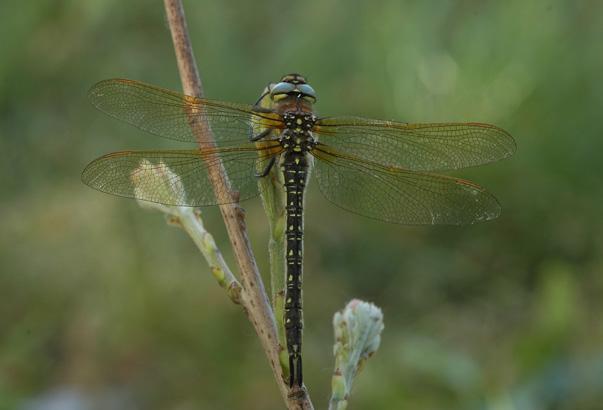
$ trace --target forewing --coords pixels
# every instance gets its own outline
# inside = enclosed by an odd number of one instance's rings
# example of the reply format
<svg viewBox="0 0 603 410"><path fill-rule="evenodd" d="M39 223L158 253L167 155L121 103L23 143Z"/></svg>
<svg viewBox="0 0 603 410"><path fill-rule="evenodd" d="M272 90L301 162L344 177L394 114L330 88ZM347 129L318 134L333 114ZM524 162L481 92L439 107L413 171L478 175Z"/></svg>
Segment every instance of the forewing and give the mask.
<svg viewBox="0 0 603 410"><path fill-rule="evenodd" d="M83 182L100 191L116 195L169 205L196 206L204 206L232 202L218 199L225 197L223 190L227 189L224 185L217 188L221 191L215 192L208 172L209 168L222 162L230 180L231 190L238 191L240 201L258 195L256 170L277 152L259 151L251 143L247 148L204 150L144 151L126 151L107 154L91 162L82 173Z"/></svg>
<svg viewBox="0 0 603 410"><path fill-rule="evenodd" d="M321 192L329 201L349 211L372 218L392 223L419 225L425 224L430 225L440 224L453 225L471 224L496 218L500 213L500 206L496 199L483 188L469 181L445 176L403 170L399 168L385 167L378 164L365 162L357 158L337 156L329 147L319 144L311 152L318 159L315 163L315 175Z"/></svg>
<svg viewBox="0 0 603 410"><path fill-rule="evenodd" d="M254 112L252 106L197 98L183 95L173 91L126 79L109 79L96 84L89 90L89 97L95 107L112 116L153 134L178 141L194 142L203 147L213 145L203 139L199 139L197 131L208 125L212 132L217 146L231 146L247 142L252 135L252 127L259 124L263 127L282 128L283 125L279 114Z"/></svg>
<svg viewBox="0 0 603 410"><path fill-rule="evenodd" d="M477 123L450 123L410 124L353 117L333 117L318 120L313 131L319 135L319 139L327 145L342 153L387 166L393 166L415 171L438 171L459 169L493 162L513 155L516 149L515 141L506 131L493 125Z"/></svg>

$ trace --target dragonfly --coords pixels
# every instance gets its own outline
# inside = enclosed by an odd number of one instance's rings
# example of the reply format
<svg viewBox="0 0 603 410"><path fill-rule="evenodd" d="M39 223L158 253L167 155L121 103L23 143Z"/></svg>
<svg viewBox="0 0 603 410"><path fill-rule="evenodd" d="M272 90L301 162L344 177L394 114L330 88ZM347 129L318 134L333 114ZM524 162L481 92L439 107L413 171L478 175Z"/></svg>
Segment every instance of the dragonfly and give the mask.
<svg viewBox="0 0 603 410"><path fill-rule="evenodd" d="M95 108L152 134L177 141L197 144L194 148L173 150L122 151L101 156L87 165L82 174L83 183L105 193L168 205L199 207L216 205L235 200L222 191L231 190L238 192L238 200L246 200L259 195L258 181L270 175L277 175L284 191L286 217L286 280L284 317L285 335L289 361L289 386L302 385L302 297L304 197L310 176L314 180L325 198L344 210L389 223L420 225L466 225L491 220L499 216L501 208L497 199L484 188L470 181L439 173L489 163L509 157L516 151L516 144L509 133L497 126L481 123L410 123L369 119L351 116L327 117L318 116L314 108L317 98L316 92L303 75L289 74L267 86L255 104L244 104L193 97L133 80L113 79L101 81L91 88L89 96ZM186 195L171 197L165 195L165 182L149 177L148 166L155 171L177 176L167 182L182 186ZM210 172L218 164L224 168L230 181L230 187L212 184ZM201 124L213 135L213 139L200 139L193 123Z"/></svg>

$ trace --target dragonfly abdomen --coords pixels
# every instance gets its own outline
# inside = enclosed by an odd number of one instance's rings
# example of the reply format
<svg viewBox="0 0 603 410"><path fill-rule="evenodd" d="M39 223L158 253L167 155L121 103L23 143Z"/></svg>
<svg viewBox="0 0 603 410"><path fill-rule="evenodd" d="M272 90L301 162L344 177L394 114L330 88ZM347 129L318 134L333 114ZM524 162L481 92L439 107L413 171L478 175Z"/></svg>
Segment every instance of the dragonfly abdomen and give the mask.
<svg viewBox="0 0 603 410"><path fill-rule="evenodd" d="M303 319L302 312L302 281L303 259L303 206L304 194L307 178L308 162L305 153L291 150L284 153L282 165L286 195L286 216L287 222L286 235L287 239L286 250L286 273L285 318L286 341L289 357L290 379L290 386L296 383L300 386L302 385L302 371L301 354Z"/></svg>

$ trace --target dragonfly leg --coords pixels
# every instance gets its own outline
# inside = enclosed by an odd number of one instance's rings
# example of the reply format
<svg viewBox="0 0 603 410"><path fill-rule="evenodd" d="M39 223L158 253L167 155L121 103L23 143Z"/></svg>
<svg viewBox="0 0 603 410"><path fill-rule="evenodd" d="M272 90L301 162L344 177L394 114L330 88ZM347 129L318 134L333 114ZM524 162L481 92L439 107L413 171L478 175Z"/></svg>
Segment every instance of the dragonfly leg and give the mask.
<svg viewBox="0 0 603 410"><path fill-rule="evenodd" d="M256 142L264 138L269 135L272 130L271 128L267 128L267 129L258 134L258 135L250 137L250 141L252 142Z"/></svg>
<svg viewBox="0 0 603 410"><path fill-rule="evenodd" d="M265 177L267 176L274 165L276 160L276 156L275 156L273 157L272 157L267 165L263 171L254 175L259 178Z"/></svg>
<svg viewBox="0 0 603 410"><path fill-rule="evenodd" d="M265 88L266 91L262 93L262 94L258 99L254 105L257 106L258 106L263 98L270 93L270 84L272 83L268 83L268 84Z"/></svg>

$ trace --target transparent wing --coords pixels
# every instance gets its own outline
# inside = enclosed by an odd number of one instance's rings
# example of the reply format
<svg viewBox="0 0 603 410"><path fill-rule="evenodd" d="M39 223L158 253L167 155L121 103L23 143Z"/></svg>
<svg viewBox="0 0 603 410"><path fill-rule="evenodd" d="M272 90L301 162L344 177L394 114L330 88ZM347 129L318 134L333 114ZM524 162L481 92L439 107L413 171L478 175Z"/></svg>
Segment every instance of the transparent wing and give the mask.
<svg viewBox="0 0 603 410"><path fill-rule="evenodd" d="M82 172L82 181L91 187L106 193L169 205L196 206L203 206L220 204L221 192L214 192L208 171L210 167L221 160L230 179L231 189L239 192L241 201L258 195L256 169L262 167L271 156L277 154L276 147L272 150L258 150L253 144L245 148L230 149L226 148L210 150L138 151L126 151L107 154L91 162Z"/></svg>
<svg viewBox="0 0 603 410"><path fill-rule="evenodd" d="M417 225L422 224L432 225L436 224L459 225L476 223L496 218L500 213L500 206L496 199L483 188L469 181L445 176L415 172L363 161L357 158L340 156L334 153L329 147L319 144L311 152L319 160L315 162L315 175L320 189L324 196L333 203L349 211L372 218L392 223Z"/></svg>
<svg viewBox="0 0 603 410"><path fill-rule="evenodd" d="M511 156L516 151L516 145L512 137L505 131L492 125L477 123L452 123L410 124L353 117L333 117L318 120L313 131L318 134L321 141L340 152L366 160L388 166L393 166L415 171L438 171L458 169L492 162Z"/></svg>
<svg viewBox="0 0 603 410"><path fill-rule="evenodd" d="M284 128L279 114L254 112L252 106L197 98L183 95L179 93L139 82L125 79L109 79L96 84L89 90L89 97L93 105L100 110L112 116L153 134L173 140L198 143L201 147L213 145L197 140L191 124L208 124L212 131L218 146L230 146L247 142L252 133L253 125L275 128Z"/></svg>

